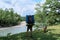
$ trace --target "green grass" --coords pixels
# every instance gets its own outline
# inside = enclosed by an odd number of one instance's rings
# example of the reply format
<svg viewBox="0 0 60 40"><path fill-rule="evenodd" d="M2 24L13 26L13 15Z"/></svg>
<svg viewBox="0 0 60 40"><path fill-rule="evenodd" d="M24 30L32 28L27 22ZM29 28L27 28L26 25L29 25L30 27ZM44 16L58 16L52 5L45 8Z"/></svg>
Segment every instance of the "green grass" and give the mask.
<svg viewBox="0 0 60 40"><path fill-rule="evenodd" d="M10 36L4 37L0 37L0 40L60 40L60 25L54 25L56 26L52 26L48 27L48 32L47 33L43 33L43 30L39 30L33 31L32 37L30 37L30 33L27 37L26 35L28 34L24 33L21 33Z"/></svg>

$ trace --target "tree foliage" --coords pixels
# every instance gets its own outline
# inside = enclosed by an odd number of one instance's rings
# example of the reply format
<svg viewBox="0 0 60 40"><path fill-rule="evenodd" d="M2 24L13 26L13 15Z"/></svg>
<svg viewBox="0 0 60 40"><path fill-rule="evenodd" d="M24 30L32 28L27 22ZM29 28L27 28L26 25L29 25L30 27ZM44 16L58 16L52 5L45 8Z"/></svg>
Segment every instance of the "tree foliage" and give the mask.
<svg viewBox="0 0 60 40"><path fill-rule="evenodd" d="M36 11L35 17L37 22L44 22L48 24L49 25L59 24L60 22L60 8L59 4L60 6L60 1L58 0L46 0L46 1L43 5L42 7L40 4L37 4L37 5L36 9L35 7Z"/></svg>
<svg viewBox="0 0 60 40"><path fill-rule="evenodd" d="M17 12L16 14L12 8L8 9L4 9L6 10L0 9L0 26L4 27L9 26L17 25L20 21L20 15L17 14Z"/></svg>

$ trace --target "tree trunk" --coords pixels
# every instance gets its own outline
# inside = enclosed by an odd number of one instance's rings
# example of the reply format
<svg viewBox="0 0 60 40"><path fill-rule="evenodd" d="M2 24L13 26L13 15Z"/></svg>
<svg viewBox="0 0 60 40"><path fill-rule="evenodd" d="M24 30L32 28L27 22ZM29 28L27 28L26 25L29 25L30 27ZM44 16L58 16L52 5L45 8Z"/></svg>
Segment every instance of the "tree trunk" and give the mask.
<svg viewBox="0 0 60 40"><path fill-rule="evenodd" d="M44 33L48 32L47 31L47 26L45 26L44 29Z"/></svg>

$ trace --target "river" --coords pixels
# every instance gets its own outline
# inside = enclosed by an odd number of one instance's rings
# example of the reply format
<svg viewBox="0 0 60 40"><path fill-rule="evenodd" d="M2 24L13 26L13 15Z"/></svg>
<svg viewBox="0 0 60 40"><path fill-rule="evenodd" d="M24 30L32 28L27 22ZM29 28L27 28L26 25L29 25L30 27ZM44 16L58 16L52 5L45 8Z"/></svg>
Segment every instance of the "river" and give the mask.
<svg viewBox="0 0 60 40"><path fill-rule="evenodd" d="M27 29L26 24L25 22L21 22L21 24L16 26L10 27L0 28L0 36L7 36L8 33L15 34L23 32L26 32Z"/></svg>
<svg viewBox="0 0 60 40"><path fill-rule="evenodd" d="M3 36L7 36L8 33L11 33L11 35L23 32L26 32L27 29L25 21L21 22L21 24L16 26L3 28L0 28L0 37Z"/></svg>

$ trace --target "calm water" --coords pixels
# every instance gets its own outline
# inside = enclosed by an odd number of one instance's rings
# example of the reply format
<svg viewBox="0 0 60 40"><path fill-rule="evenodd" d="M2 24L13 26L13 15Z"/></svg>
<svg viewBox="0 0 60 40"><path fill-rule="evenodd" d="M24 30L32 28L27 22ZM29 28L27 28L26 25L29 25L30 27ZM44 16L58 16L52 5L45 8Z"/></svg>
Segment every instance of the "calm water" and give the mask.
<svg viewBox="0 0 60 40"><path fill-rule="evenodd" d="M0 30L0 36L5 36L9 33L14 34L24 32L26 32L26 26L22 27L17 27L11 28Z"/></svg>
<svg viewBox="0 0 60 40"><path fill-rule="evenodd" d="M23 32L26 32L27 28L25 25L24 27L22 26L20 27L9 28L1 30L0 31L0 37L3 36L7 36L8 33L10 33L12 34L10 35L15 34ZM33 29L34 31L34 28Z"/></svg>

